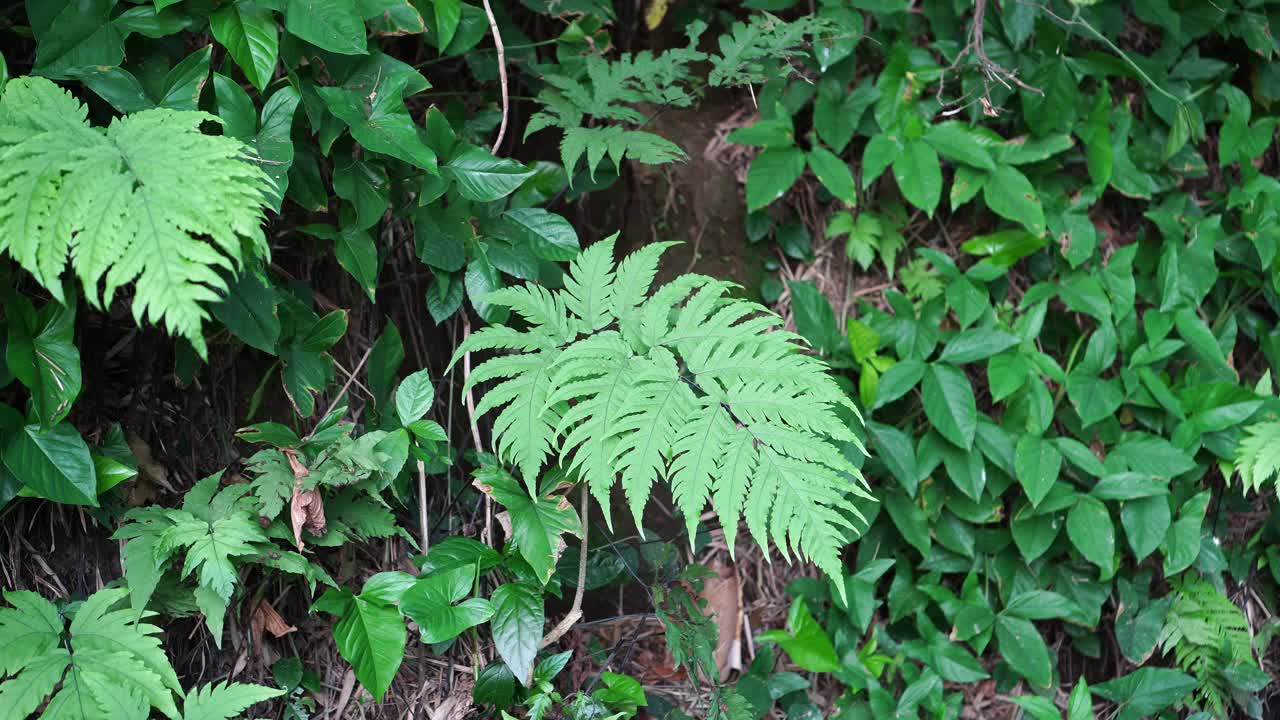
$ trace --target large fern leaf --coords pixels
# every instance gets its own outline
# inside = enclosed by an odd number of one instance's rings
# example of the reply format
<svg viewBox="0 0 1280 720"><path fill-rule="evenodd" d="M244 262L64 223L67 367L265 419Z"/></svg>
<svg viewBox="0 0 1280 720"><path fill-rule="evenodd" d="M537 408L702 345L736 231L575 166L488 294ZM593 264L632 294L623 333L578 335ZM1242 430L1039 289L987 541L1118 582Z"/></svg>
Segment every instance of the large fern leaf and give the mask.
<svg viewBox="0 0 1280 720"><path fill-rule="evenodd" d="M119 606L128 593L127 589L103 589L90 597L76 608L69 629L54 604L30 592L5 592L4 597L11 607L0 607L0 717L25 718L53 694L40 717L47 718L119 718L123 720L145 720L151 707L176 720L179 716L173 694L181 694L180 684L156 636L160 629L143 621L148 616Z"/></svg>
<svg viewBox="0 0 1280 720"><path fill-rule="evenodd" d="M483 361L469 377L467 388L496 379L477 407L478 414L502 408L493 428L498 458L519 466L527 487L536 488L538 473L554 449L565 468L573 470L607 511L610 487L620 480L637 525L654 481L665 477L692 534L708 501L719 515L732 549L738 521L743 518L756 541L813 561L832 576L840 573L839 552L858 512L852 496L870 497L860 471L849 462L837 443L862 448L836 408L856 417L856 410L817 358L804 353L799 336L778 329L781 320L759 305L729 296L730 284L695 275L683 276L648 295L663 245L646 247L615 265L612 238L588 247L566 274L563 290L552 292L534 286L490 294L485 301L512 307L529 325L524 331L499 326L479 331L460 346L453 361L470 351L511 351Z"/></svg>
<svg viewBox="0 0 1280 720"><path fill-rule="evenodd" d="M233 138L200 133L200 124L217 119L205 113L154 109L129 115L100 130L89 125L85 106L49 80L31 77L9 81L0 100L0 246L59 300L64 296L60 279L69 258L90 302L97 306L110 301L117 288L134 282L133 312L136 320L162 324L172 333L186 337L203 353L202 323L208 316L202 305L216 301L227 287L220 271L237 268L246 251L265 256L267 249L261 226L270 180L248 157L245 146Z"/></svg>

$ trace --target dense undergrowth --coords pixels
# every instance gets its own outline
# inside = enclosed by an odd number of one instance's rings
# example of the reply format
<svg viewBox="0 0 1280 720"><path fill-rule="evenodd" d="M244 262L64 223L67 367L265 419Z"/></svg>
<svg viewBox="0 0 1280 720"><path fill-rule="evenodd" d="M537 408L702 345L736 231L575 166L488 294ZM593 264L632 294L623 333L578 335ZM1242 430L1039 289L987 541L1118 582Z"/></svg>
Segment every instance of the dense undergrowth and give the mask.
<svg viewBox="0 0 1280 720"><path fill-rule="evenodd" d="M0 11L0 238L5 362L0 367L0 718L462 717L471 712L510 718L990 718L1266 717L1272 715L1280 528L1274 509L1280 466L1280 272L1278 3L1261 0L1150 2L647 1L275 0L28 0ZM700 227L665 222L694 197L670 169L694 159L741 192L740 216L703 219L743 233L710 247ZM616 235L635 196L665 198L650 236ZM697 271L715 261L763 266L764 281L744 288ZM661 260L674 242L687 244L688 269ZM703 148L668 127L711 130Z"/></svg>

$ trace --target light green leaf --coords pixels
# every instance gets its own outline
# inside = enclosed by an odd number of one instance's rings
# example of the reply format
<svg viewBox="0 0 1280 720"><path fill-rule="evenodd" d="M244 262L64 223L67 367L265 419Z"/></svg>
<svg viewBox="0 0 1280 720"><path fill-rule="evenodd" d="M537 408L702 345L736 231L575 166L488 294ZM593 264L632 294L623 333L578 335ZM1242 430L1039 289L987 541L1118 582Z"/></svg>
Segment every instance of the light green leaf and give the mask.
<svg viewBox="0 0 1280 720"><path fill-rule="evenodd" d="M580 535L581 522L565 497L545 495L537 498L531 497L508 472L493 466L486 466L475 472L474 484L504 507L510 516L512 536L520 552L543 584L550 580L564 544L561 536L565 534Z"/></svg>
<svg viewBox="0 0 1280 720"><path fill-rule="evenodd" d="M466 630L490 619L494 613L494 608L489 601L481 598L464 599L471 594L476 576L476 567L465 566L424 576L406 590L401 598L401 610L418 624L423 643L438 643L453 639Z"/></svg>
<svg viewBox="0 0 1280 720"><path fill-rule="evenodd" d="M430 409L434 399L434 386L431 379L429 368L425 368L406 377L400 384L396 391L395 402L398 416L402 424L406 426L424 417Z"/></svg>
<svg viewBox="0 0 1280 720"><path fill-rule="evenodd" d="M804 597L794 599L788 614L786 630L772 630L761 633L758 637L759 642L776 642L788 655L795 664L806 670L813 672L834 672L841 667L833 645L822 626L815 620L808 610Z"/></svg>

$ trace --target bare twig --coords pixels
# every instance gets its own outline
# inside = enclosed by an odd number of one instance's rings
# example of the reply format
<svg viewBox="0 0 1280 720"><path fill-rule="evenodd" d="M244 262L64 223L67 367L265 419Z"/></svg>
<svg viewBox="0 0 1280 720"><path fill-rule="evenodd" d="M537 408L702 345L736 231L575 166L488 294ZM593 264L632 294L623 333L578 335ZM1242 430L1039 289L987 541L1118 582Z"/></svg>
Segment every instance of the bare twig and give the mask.
<svg viewBox="0 0 1280 720"><path fill-rule="evenodd" d="M586 483L582 482L580 486L580 492L581 542L576 591L570 611L542 640L539 647L545 648L557 641L571 629L582 616L581 608L585 590L588 548L589 526L588 522L589 500L589 492Z"/></svg>
<svg viewBox="0 0 1280 720"><path fill-rule="evenodd" d="M502 114L497 136L492 147L492 152L496 155L504 137L508 121L509 107L508 79L505 61L505 50L493 11L490 4L489 0L482 0L484 9L489 23L492 36L496 47L501 91L501 106Z"/></svg>
<svg viewBox="0 0 1280 720"><path fill-rule="evenodd" d="M984 114L991 116L999 115L999 111L990 100L990 87L992 83L998 83L1006 88L1010 88L1015 85L1020 88L1041 95L1045 94L1041 89L1031 86L1018 79L1015 70L1008 70L991 60L985 52L985 36L984 23L987 0L975 0L973 16L965 45L961 48L952 64L944 70L940 78L937 93L937 100L944 106L950 106L963 102L968 95L955 102L948 102L943 97L947 73L956 70L965 58L972 55L976 65L985 77L986 86L978 101L982 104Z"/></svg>
<svg viewBox="0 0 1280 720"><path fill-rule="evenodd" d="M371 354L373 348L371 345L364 353L358 363L348 376L347 380L321 417L326 417L341 401L363 367ZM311 437L310 433L307 437L307 440Z"/></svg>

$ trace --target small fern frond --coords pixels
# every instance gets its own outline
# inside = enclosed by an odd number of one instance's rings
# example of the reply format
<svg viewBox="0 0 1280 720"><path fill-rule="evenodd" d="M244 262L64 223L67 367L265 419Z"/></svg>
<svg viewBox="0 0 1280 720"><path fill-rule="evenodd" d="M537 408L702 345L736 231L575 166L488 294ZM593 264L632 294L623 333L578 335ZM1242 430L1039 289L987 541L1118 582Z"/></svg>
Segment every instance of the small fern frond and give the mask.
<svg viewBox="0 0 1280 720"><path fill-rule="evenodd" d="M253 705L284 694L284 690L256 685L225 682L221 684L213 683L198 687L189 694L184 704L182 720L228 720L239 715Z"/></svg>
<svg viewBox="0 0 1280 720"><path fill-rule="evenodd" d="M1264 484L1270 479L1277 483L1277 492L1280 492L1280 422L1264 422L1252 425L1245 429L1246 435L1239 442L1234 463L1235 471L1240 477L1245 491L1260 492Z"/></svg>
<svg viewBox="0 0 1280 720"><path fill-rule="evenodd" d="M499 381L482 396L476 413L503 408L493 426L498 458L519 465L530 491L556 437L562 467L576 472L608 514L610 488L620 480L638 525L654 481L665 477L692 536L708 501L720 516L731 545L741 516L757 542L812 560L832 576L840 572L839 551L855 518L862 519L850 497L869 497L862 477L835 442L862 447L835 408L852 406L817 358L803 353L799 337L779 329L780 319L756 304L728 296L732 284L694 275L682 276L648 295L662 247L646 247L614 266L614 237L588 247L567 273L563 291L535 291L538 309L564 306L578 327L571 339L551 349L511 340L511 334L494 334L503 342L464 343L464 352L484 346L515 348L516 352L487 359L472 372L467 388L492 380ZM521 313L532 324L546 312ZM517 294L503 293L506 301L516 301Z"/></svg>
<svg viewBox="0 0 1280 720"><path fill-rule="evenodd" d="M59 300L63 300L60 278L69 256L91 305L108 304L117 288L134 282L133 314L136 322L150 321L190 340L202 356L205 349L201 328L208 314L203 306L218 300L227 287L220 271L239 267L245 247L264 257L268 251L261 227L270 187L269 177L247 157L248 149L234 138L201 134L200 124L219 121L206 113L153 109L120 118L104 130L89 126L86 107L48 79L29 77L9 81L0 100L0 246Z"/></svg>

